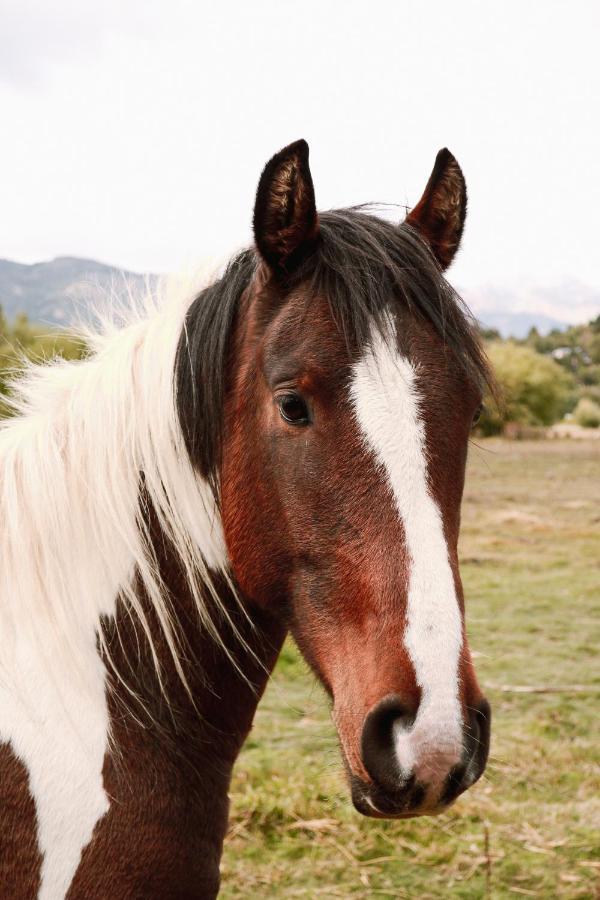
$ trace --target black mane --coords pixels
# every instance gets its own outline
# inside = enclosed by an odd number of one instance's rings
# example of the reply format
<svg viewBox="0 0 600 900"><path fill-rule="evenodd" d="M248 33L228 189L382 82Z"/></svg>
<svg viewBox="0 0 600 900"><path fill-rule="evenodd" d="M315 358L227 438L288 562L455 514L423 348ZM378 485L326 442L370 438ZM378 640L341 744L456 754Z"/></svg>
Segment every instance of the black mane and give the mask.
<svg viewBox="0 0 600 900"><path fill-rule="evenodd" d="M462 300L445 279L430 250L415 230L406 224L399 226L367 213L364 207L357 207L320 213L320 239L314 250L299 266L283 287L288 290L302 283L309 291L309 296L321 295L327 298L334 319L349 346L363 346L369 341L373 322L382 328L386 311L392 302L404 304L412 313L430 322L469 377L482 389L493 384L472 317ZM193 464L210 483L217 498L220 461L222 414L229 343L240 298L251 282L258 264L257 251L248 248L232 259L221 277L198 295L190 306L178 347L175 372L176 405L187 449Z"/></svg>

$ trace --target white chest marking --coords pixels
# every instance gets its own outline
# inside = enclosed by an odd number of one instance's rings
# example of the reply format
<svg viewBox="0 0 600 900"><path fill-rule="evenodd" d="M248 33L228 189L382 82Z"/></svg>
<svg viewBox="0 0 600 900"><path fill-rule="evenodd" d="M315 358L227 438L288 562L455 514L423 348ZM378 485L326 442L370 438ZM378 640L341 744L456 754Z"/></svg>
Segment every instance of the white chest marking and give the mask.
<svg viewBox="0 0 600 900"><path fill-rule="evenodd" d="M440 511L429 490L424 426L421 418L417 372L411 363L396 351L395 335L384 341L378 333L373 336L372 345L355 367L351 391L357 417L366 442L386 474L404 530L411 563L407 603L407 624L404 639L422 694L417 717L411 729L397 728L396 746L400 768L407 776L412 773L425 783L439 782L462 756L462 713L458 694L459 662L462 645L462 624Z"/></svg>
<svg viewBox="0 0 600 900"><path fill-rule="evenodd" d="M0 677L0 741L7 742L28 770L30 791L35 802L38 828L38 846L43 855L39 900L61 900L68 890L79 864L82 851L90 840L96 823L108 811L109 803L103 787L102 768L107 745L108 719L104 690L105 671L97 653L93 634L79 662L86 672L85 690L82 695L82 681L56 662L65 654L65 648L52 641L52 631L48 629L47 653L55 661L52 667L34 651L26 633L20 635L12 657L10 678Z"/></svg>

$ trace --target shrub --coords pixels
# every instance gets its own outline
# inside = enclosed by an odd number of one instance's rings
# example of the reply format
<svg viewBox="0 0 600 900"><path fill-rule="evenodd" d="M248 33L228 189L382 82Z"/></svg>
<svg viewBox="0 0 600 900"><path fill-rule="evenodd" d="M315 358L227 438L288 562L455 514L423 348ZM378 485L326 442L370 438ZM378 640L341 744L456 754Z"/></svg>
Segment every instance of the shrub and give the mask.
<svg viewBox="0 0 600 900"><path fill-rule="evenodd" d="M573 418L580 426L588 428L595 428L600 427L600 405L589 398L584 397L579 400L573 414Z"/></svg>
<svg viewBox="0 0 600 900"><path fill-rule="evenodd" d="M501 431L505 423L512 422L524 425L543 426L550 425L561 418L567 409L574 382L570 374L551 358L538 353L530 347L508 342L494 342L488 345L487 350L499 386L502 403L500 408L488 400L480 422L480 430L485 434L493 434Z"/></svg>

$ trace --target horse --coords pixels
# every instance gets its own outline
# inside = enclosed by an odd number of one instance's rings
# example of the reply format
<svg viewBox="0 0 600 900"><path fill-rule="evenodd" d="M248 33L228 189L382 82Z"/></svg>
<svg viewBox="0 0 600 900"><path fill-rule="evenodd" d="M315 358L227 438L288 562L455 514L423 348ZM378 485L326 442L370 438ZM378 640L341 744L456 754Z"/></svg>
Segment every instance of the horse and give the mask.
<svg viewBox="0 0 600 900"><path fill-rule="evenodd" d="M253 215L254 241L198 292L154 297L88 335L85 359L30 366L12 385L12 413L0 430L0 881L3 897L52 899L214 898L219 890L219 863L227 827L230 774L288 631L329 696L352 801L364 816L399 819L442 811L483 774L488 753L491 712L477 681L468 647L457 547L468 440L490 373L470 315L443 275L461 242L467 202L464 174L449 150L440 150L422 198L400 224L378 216L369 206L317 213L307 142L299 140L273 156L260 176Z"/></svg>

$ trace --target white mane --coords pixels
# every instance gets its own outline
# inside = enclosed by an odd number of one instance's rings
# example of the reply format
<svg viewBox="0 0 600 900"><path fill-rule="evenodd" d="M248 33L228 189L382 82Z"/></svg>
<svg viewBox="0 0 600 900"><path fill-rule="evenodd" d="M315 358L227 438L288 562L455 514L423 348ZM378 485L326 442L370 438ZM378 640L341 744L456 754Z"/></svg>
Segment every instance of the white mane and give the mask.
<svg viewBox="0 0 600 900"><path fill-rule="evenodd" d="M104 324L100 332L83 335L92 352L84 361L32 365L14 382L11 403L17 415L0 423L0 677L12 671L11 657L26 634L31 651L44 655L50 629L60 636L64 652L84 664L81 652L81 636L98 630L100 616L114 614L117 596L123 597L148 631L133 578L139 577L166 635L177 666L177 639L139 502L140 476L166 535L179 555L204 626L215 632L202 598L204 588L211 585L209 570L225 570L226 557L219 519L210 490L191 468L176 414L173 377L176 349L192 294L167 284L160 288L161 300L148 293L140 309L131 308L125 325Z"/></svg>
<svg viewBox="0 0 600 900"><path fill-rule="evenodd" d="M188 687L178 652L178 632L166 590L161 578L140 500L141 482L168 541L184 569L202 626L220 641L206 606L207 588L226 617L211 581L211 570L227 574L227 561L220 523L211 490L192 470L179 425L175 402L174 369L178 342L193 293L179 288L166 294L160 302L148 295L141 311L131 310L123 327L108 324L98 333L84 335L92 353L83 361L30 365L13 386L12 404L16 416L0 423L0 738L25 765L36 810L38 844L42 857L40 900L55 900L66 895L84 849L111 802L104 789L103 764L110 747L110 722L106 694L106 669L98 645L104 641L100 617L113 615L120 596L146 632L159 678L162 674L137 589L141 583L168 642L179 676Z"/></svg>

